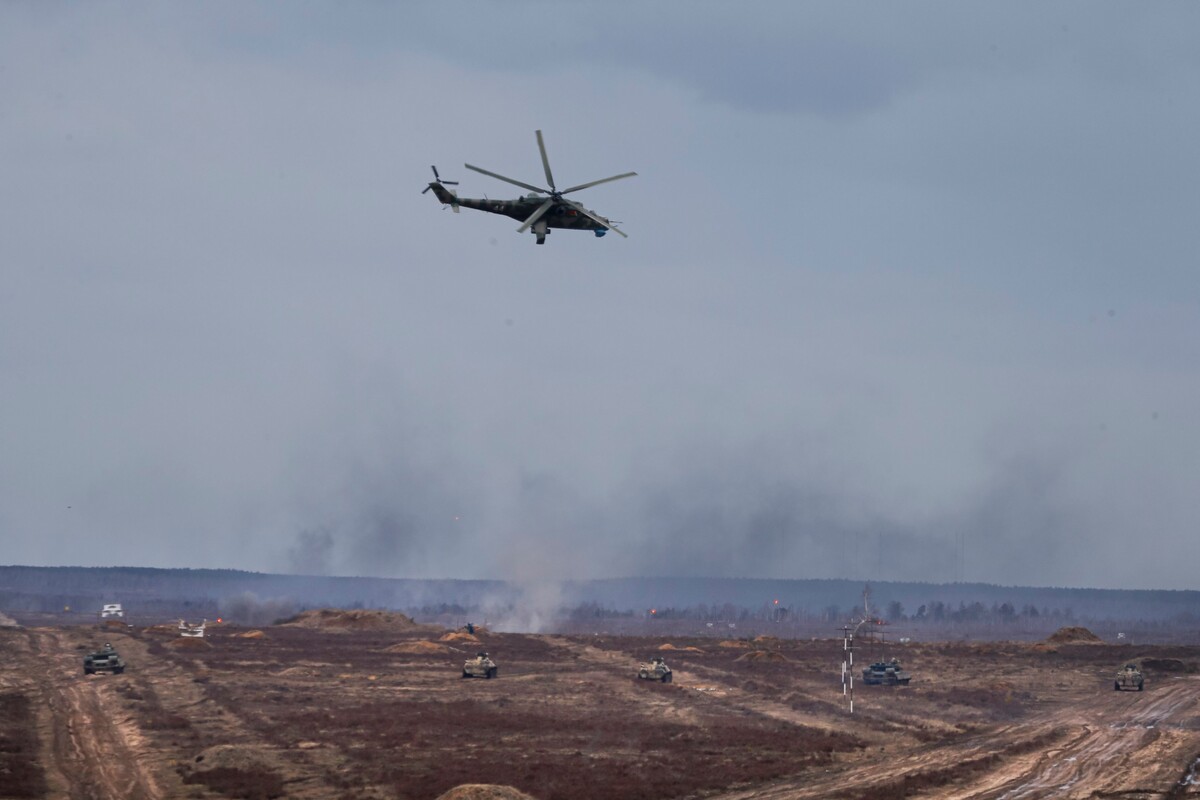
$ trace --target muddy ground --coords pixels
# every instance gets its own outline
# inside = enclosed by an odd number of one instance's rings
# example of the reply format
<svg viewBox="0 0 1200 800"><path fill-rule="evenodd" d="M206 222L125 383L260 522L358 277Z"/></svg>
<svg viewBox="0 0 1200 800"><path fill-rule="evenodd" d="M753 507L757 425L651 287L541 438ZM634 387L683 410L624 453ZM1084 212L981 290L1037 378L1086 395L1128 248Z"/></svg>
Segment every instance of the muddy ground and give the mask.
<svg viewBox="0 0 1200 800"><path fill-rule="evenodd" d="M856 687L853 717L841 690L842 641L737 641L481 634L480 641L439 641L445 631L428 629L333 631L308 627L210 628L207 640L183 642L169 630L79 626L0 630L0 798L433 798L462 783L511 785L541 800L612 798L986 798L1200 798L1191 776L1200 752L1200 648L1108 645L932 644L888 645L915 677L907 687ZM130 665L122 675L82 675L82 654L111 641ZM1152 658L1144 692L1114 692L1112 677L1119 665L1140 658ZM501 668L495 680L461 679L462 660L477 649L487 649ZM637 661L662 654L675 671L672 684L639 682L633 677ZM865 648L856 655L860 667L882 652ZM759 649L778 655L745 658Z"/></svg>

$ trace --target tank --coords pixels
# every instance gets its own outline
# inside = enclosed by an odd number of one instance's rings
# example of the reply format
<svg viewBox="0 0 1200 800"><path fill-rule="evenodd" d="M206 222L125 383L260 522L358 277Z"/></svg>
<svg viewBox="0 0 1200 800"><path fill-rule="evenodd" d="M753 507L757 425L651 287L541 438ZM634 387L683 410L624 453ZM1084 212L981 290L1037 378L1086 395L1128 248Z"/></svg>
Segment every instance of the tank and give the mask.
<svg viewBox="0 0 1200 800"><path fill-rule="evenodd" d="M869 685L908 685L911 679L911 675L901 667L900 662L894 658L889 661L876 662L863 670L863 682Z"/></svg>
<svg viewBox="0 0 1200 800"><path fill-rule="evenodd" d="M92 674L99 672L110 672L114 674L124 673L125 663L111 644L106 643L102 649L84 656L84 674Z"/></svg>
<svg viewBox="0 0 1200 800"><path fill-rule="evenodd" d="M1142 673L1135 664L1130 663L1125 665L1116 675L1113 688L1117 691L1128 690L1144 691L1144 678Z"/></svg>
<svg viewBox="0 0 1200 800"><path fill-rule="evenodd" d="M639 680L655 680L664 683L670 683L673 681L671 668L665 664L664 659L660 656L656 656L648 663L643 663L639 664L637 676Z"/></svg>
<svg viewBox="0 0 1200 800"><path fill-rule="evenodd" d="M496 677L498 669L496 664L488 655L488 653L480 651L475 658L466 660L463 667L462 678L478 677L488 679Z"/></svg>

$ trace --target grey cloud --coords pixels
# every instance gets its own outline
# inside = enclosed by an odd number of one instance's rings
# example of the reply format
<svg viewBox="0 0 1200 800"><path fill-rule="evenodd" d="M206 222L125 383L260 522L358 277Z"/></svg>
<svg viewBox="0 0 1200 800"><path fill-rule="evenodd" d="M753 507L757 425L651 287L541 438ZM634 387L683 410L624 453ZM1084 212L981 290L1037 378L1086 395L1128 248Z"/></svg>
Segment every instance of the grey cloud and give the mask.
<svg viewBox="0 0 1200 800"><path fill-rule="evenodd" d="M0 135L9 168L0 202L7 233L0 240L0 540L13 561L195 565L402 576L518 578L538 598L556 578L666 573L936 579L956 576L955 541L966 532L969 580L1147 586L1190 586L1199 511L1188 477L1200 467L1193 227L1200 163L1188 133L1196 128L1194 9L1066 4L1032 11L993 6L704 5L505 5L307 6L281 18L268 5L244 4L219 17L198 6L136 10L101 3L78 6L0 5ZM557 177L580 181L635 168L639 178L587 192L588 203L625 221L629 241L557 234L541 249L498 217L444 212L421 191L433 162L471 195L507 196L507 187L463 172L464 160L530 180L540 174L532 130L544 128ZM1148 544L1132 554L1119 547L1132 530Z"/></svg>

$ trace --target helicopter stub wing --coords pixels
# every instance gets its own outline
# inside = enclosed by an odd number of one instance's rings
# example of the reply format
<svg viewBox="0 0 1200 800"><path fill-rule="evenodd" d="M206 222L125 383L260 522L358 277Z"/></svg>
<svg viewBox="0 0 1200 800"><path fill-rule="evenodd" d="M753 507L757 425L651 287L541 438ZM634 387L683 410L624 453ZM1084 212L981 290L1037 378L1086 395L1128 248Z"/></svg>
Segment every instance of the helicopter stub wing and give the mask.
<svg viewBox="0 0 1200 800"><path fill-rule="evenodd" d="M552 197L544 201L522 225L516 231L522 233L528 229L554 205L555 199Z"/></svg>

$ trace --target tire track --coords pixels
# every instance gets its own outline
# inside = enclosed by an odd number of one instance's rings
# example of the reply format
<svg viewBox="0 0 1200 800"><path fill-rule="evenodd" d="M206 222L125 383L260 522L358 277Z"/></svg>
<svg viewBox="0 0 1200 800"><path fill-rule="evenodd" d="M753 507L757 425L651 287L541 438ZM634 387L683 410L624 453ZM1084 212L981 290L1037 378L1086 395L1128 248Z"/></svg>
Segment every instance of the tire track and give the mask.
<svg viewBox="0 0 1200 800"><path fill-rule="evenodd" d="M904 785L906 778L915 780L904 796L953 800L1037 800L1041 798L1092 798L1099 793L1144 792L1143 786L1160 786L1152 790L1166 795L1194 757L1200 735L1175 723L1185 712L1191 714L1200 698L1200 680L1187 679L1165 684L1153 694L1116 698L1101 692L1083 707L1068 706L955 742L919 746L889 755L887 762L847 763L829 774L811 773L771 785L721 795L721 800L793 800L839 796L868 796ZM953 781L954 770L992 757L998 758L996 765L970 779ZM945 785L920 786L919 777L945 772ZM1042 745L1033 750L1021 744L1044 741L1058 740L1053 747ZM1162 756L1176 757L1188 753L1176 768ZM1169 731L1171 742L1163 743Z"/></svg>
<svg viewBox="0 0 1200 800"><path fill-rule="evenodd" d="M1131 709L1127 718L1114 722L1099 719L1083 724L1084 735L1058 754L1044 756L1029 773L1013 778L998 789L977 796L997 800L1031 800L1038 798L1091 797L1096 791L1117 789L1116 783L1123 783L1143 757L1142 752L1159 739L1159 726L1170 721L1179 712L1195 703L1200 690L1195 681L1182 681L1167 686ZM1131 703L1121 703L1128 710Z"/></svg>
<svg viewBox="0 0 1200 800"><path fill-rule="evenodd" d="M117 710L106 685L107 675L84 679L75 651L58 631L30 630L30 644L35 660L47 666L37 675L37 684L48 712L50 769L70 800L157 800L163 793L151 774L142 766L138 753L114 719Z"/></svg>

